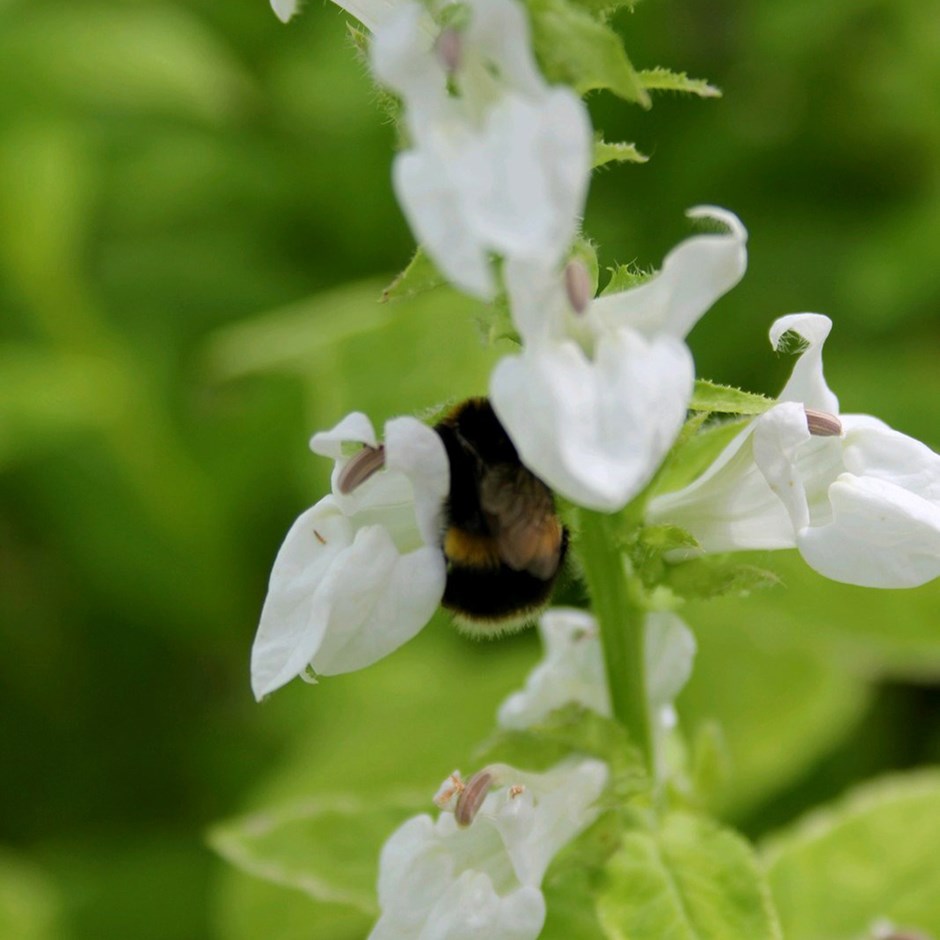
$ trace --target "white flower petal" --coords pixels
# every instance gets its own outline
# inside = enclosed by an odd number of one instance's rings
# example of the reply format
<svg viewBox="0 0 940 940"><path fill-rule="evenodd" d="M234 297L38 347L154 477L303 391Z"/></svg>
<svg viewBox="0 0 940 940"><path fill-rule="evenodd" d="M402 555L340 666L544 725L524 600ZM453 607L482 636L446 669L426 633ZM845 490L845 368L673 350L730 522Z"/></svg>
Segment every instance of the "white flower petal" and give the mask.
<svg viewBox="0 0 940 940"><path fill-rule="evenodd" d="M795 533L788 513L754 462L752 437L754 428L753 423L734 438L704 473L692 483L680 490L656 496L648 504L646 518L648 523L656 525L670 524L678 526L693 534L704 552L725 552L743 549L782 549L795 547ZM677 555L682 557L695 552L682 552Z"/></svg>
<svg viewBox="0 0 940 940"><path fill-rule="evenodd" d="M797 456L799 449L811 440L802 403L785 402L776 406L757 419L752 438L753 454L755 462L771 489L789 513L794 529L799 530L810 523L809 506L803 479L799 471Z"/></svg>
<svg viewBox="0 0 940 940"><path fill-rule="evenodd" d="M368 445L374 447L378 444L372 423L366 415L360 412L353 412L345 417L331 429L315 433L310 440L310 448L314 453L335 459L343 458L343 445L351 443Z"/></svg>
<svg viewBox="0 0 940 940"><path fill-rule="evenodd" d="M747 233L740 221L731 213L716 207L696 207L687 213L691 218L711 218L725 225L730 231L726 234L701 234L685 240L667 255L659 273L650 280L629 290L597 298L591 306L591 313L612 326L628 325L650 337L664 333L682 340L712 304L740 281L746 269L747 259L746 247Z"/></svg>
<svg viewBox="0 0 940 940"><path fill-rule="evenodd" d="M833 520L827 525L804 529L799 535L799 550L809 565L830 579L862 586L884 588L917 587L940 576L940 503L923 498L895 484L873 477L860 477L844 473L829 489Z"/></svg>
<svg viewBox="0 0 940 940"><path fill-rule="evenodd" d="M466 870L449 887L430 912L417 940L515 940L534 940L541 932L546 914L544 897L538 887L522 886L502 897L498 895L490 879L484 873Z"/></svg>
<svg viewBox="0 0 940 940"><path fill-rule="evenodd" d="M645 641L646 683L651 710L656 711L671 704L690 678L697 645L694 635L681 618L671 612L652 612L647 615Z"/></svg>
<svg viewBox="0 0 940 940"><path fill-rule="evenodd" d="M502 728L525 729L545 719L550 712L570 702L578 703L607 717L611 713L602 654L595 619L585 611L565 608L551 608L542 615L539 622L539 630L545 651L543 660L527 677L524 689L509 696L499 707L497 722Z"/></svg>
<svg viewBox="0 0 940 940"><path fill-rule="evenodd" d="M446 451L439 435L425 424L411 417L402 417L388 421L385 428L386 467L389 471L402 473L410 482L413 489L414 511L418 527L426 544L430 546L438 546L440 538L442 509L449 492L450 478L449 464Z"/></svg>
<svg viewBox="0 0 940 940"><path fill-rule="evenodd" d="M581 760L567 759L544 773L538 774L517 773L513 780L523 783L525 790L515 798L498 793L491 803L486 801L482 812L491 812L482 818L497 829L504 843L520 883L536 886L540 884L551 859L569 842L595 820L598 814L595 804L606 785L609 770L602 761L591 759ZM498 801L502 803L494 812L492 808Z"/></svg>
<svg viewBox="0 0 940 940"><path fill-rule="evenodd" d="M298 11L300 5L299 0L270 0L271 6L275 14L282 22L287 23Z"/></svg>
<svg viewBox="0 0 940 940"><path fill-rule="evenodd" d="M432 617L443 595L446 573L443 555L437 548L425 547L401 556L386 530L379 526L368 526L359 530L348 555L341 566L334 566L320 584L319 592L328 606L328 622L322 643L312 660L313 670L322 675L333 675L363 668L384 657L415 636Z"/></svg>
<svg viewBox="0 0 940 940"><path fill-rule="evenodd" d="M801 337L806 344L795 364L790 377L779 397L779 401L794 401L803 403L808 408L838 415L839 409L838 398L831 392L824 378L822 360L823 347L832 325L830 318L819 314L804 313L785 316L777 319L772 326L770 332L771 344L775 350L780 349L783 337L791 332Z"/></svg>
<svg viewBox="0 0 940 940"><path fill-rule="evenodd" d="M345 563L353 540L353 527L329 495L302 514L291 527L275 560L256 638L252 649L251 666L252 690L259 700L297 676L306 669L322 640L328 625L328 617L318 596L319 586L330 570Z"/></svg>
<svg viewBox="0 0 940 940"><path fill-rule="evenodd" d="M940 506L940 456L921 442L892 429L878 420L866 415L844 415L840 417L844 433L843 458L845 470L854 475L872 477L890 482Z"/></svg>
<svg viewBox="0 0 940 940"><path fill-rule="evenodd" d="M690 353L682 342L669 336L647 340L632 330L622 329L601 336L591 361L574 341L525 346L521 355L506 357L498 363L491 378L490 397L493 407L527 467L564 497L589 508L605 511L618 510L647 484L673 442L684 421L695 372Z"/></svg>
<svg viewBox="0 0 940 940"><path fill-rule="evenodd" d="M356 18L374 34L405 5L406 0L332 0L335 4ZM426 19L430 22L430 17L426 15Z"/></svg>
<svg viewBox="0 0 940 940"><path fill-rule="evenodd" d="M538 71L531 49L529 25L524 6L514 0L470 0L471 18L465 33L465 42L471 47L484 51L489 64L498 70L500 78L515 90L534 98L540 96L545 91L545 84Z"/></svg>
<svg viewBox="0 0 940 940"><path fill-rule="evenodd" d="M453 148L443 146L443 142L432 140L424 149L408 151L397 156L393 166L393 184L397 198L416 237L429 253L440 270L457 287L475 296L488 299L495 294L495 285L486 250L479 234L465 224L463 216L464 203L455 192L449 169L449 157L444 150L453 152Z"/></svg>

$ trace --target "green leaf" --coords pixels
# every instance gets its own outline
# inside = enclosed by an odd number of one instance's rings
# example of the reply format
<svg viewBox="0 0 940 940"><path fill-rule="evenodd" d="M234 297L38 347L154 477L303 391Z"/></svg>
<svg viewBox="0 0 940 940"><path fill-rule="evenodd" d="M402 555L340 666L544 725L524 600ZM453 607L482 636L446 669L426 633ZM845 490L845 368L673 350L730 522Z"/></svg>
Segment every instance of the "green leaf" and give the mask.
<svg viewBox="0 0 940 940"><path fill-rule="evenodd" d="M868 712L872 689L866 678L854 673L821 644L809 639L823 627L831 608L817 608L814 616L792 610L793 581L789 575L787 591L758 592L744 599L729 596L707 601L690 601L683 609L683 618L695 628L698 647L694 672L677 702L682 726L694 741L701 726L717 720L723 730L731 773L725 785L704 796L713 813L738 821L809 772L812 767L857 728Z"/></svg>
<svg viewBox="0 0 940 940"><path fill-rule="evenodd" d="M750 392L700 379L696 381L690 410L742 415L761 415L776 404L775 400Z"/></svg>
<svg viewBox="0 0 940 940"><path fill-rule="evenodd" d="M940 770L932 769L923 772L893 776L862 786L831 806L814 812L787 830L770 839L765 850L769 881L788 940L852 940L868 936L877 921L889 922L897 931L940 936L940 868L937 851L940 844Z"/></svg>
<svg viewBox="0 0 940 940"><path fill-rule="evenodd" d="M428 291L447 286L449 282L438 270L423 248L419 245L405 269L382 291L381 302L389 302L412 298Z"/></svg>
<svg viewBox="0 0 940 940"><path fill-rule="evenodd" d="M612 857L607 870L607 883L597 901L598 912L605 936L611 940L761 940L779 940L781 933L764 877L749 845L740 837L710 821L684 813L669 814L658 830L631 832L625 835L621 849Z"/></svg>
<svg viewBox="0 0 940 940"><path fill-rule="evenodd" d="M747 596L754 591L779 586L782 582L776 573L758 566L739 562L733 558L703 557L664 567L665 583L676 595L685 598L709 599L724 596Z"/></svg>
<svg viewBox="0 0 940 940"><path fill-rule="evenodd" d="M218 825L208 833L209 845L221 856L241 870L275 884L298 890L323 903L349 906L371 916L378 913L375 889L381 847L397 826L428 801L417 796L387 799L384 794L371 801L346 795L318 798L307 803L264 812Z"/></svg>
<svg viewBox="0 0 940 940"><path fill-rule="evenodd" d="M575 703L553 711L541 722L523 731L511 730L498 731L482 744L476 754L478 763L507 763L521 768L539 771L546 770L574 752L603 759L611 769L611 790L620 801L643 792L648 786L641 756L629 740L622 724Z"/></svg>
<svg viewBox="0 0 940 940"><path fill-rule="evenodd" d="M582 95L594 89L607 89L625 100L649 107L649 97L627 56L617 33L570 0L528 0L535 50L547 79L551 82L571 85Z"/></svg>
<svg viewBox="0 0 940 940"><path fill-rule="evenodd" d="M635 144L624 142L608 142L599 137L594 144L593 169L614 162L622 162L643 163L648 162L649 158L638 150Z"/></svg>
<svg viewBox="0 0 940 940"><path fill-rule="evenodd" d="M721 97L721 91L717 88L700 79L691 79L683 72L674 72L666 68L659 67L647 70L641 70L638 74L641 82L646 89L652 91L669 91L692 94L704 98L712 98Z"/></svg>

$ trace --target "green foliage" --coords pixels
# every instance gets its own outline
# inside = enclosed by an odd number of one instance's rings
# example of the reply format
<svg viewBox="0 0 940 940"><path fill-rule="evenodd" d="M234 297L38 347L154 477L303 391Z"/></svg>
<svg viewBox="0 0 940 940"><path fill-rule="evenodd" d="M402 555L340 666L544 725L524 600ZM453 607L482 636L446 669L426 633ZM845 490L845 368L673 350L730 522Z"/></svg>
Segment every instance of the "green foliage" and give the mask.
<svg viewBox="0 0 940 940"><path fill-rule="evenodd" d="M667 91L691 94L703 98L712 98L721 97L721 91L702 79L690 79L685 72L677 72L661 67L652 69L642 70L638 73L640 81L648 91Z"/></svg>
<svg viewBox="0 0 940 940"><path fill-rule="evenodd" d="M619 264L609 269L610 277L601 292L601 296L621 292L639 285L653 276L652 272L643 271L632 264Z"/></svg>
<svg viewBox="0 0 940 940"><path fill-rule="evenodd" d="M419 245L407 266L383 291L381 296L382 302L391 302L415 297L427 291L446 287L448 283L446 279L438 270L423 248Z"/></svg>
<svg viewBox="0 0 940 940"><path fill-rule="evenodd" d="M569 84L582 94L599 89L608 89L622 99L649 107L649 98L624 49L622 41L616 32L571 0L528 0L535 50L545 75L550 81Z"/></svg>
<svg viewBox="0 0 940 940"><path fill-rule="evenodd" d="M502 762L525 769L546 770L573 752L598 758L608 763L611 774L609 788L616 801L623 802L648 789L649 785L641 756L632 744L621 724L574 703L554 711L538 724L525 730L500 730L482 744L476 755L479 764Z"/></svg>
<svg viewBox="0 0 940 940"><path fill-rule="evenodd" d="M687 599L709 599L728 595L742 597L748 596L753 591L779 586L781 581L778 575L772 571L753 565L741 563L733 558L703 557L664 567L664 583L678 596Z"/></svg>
<svg viewBox="0 0 940 940"><path fill-rule="evenodd" d="M608 142L599 137L595 141L594 148L593 167L597 168L614 162L645 163L650 159L638 150L635 144L624 142Z"/></svg>
<svg viewBox="0 0 940 940"><path fill-rule="evenodd" d="M672 813L646 831L641 829L626 834L621 847L608 864L606 885L598 900L598 915L606 937L615 940L722 940L735 936L755 940L779 940L782 936L762 871L745 840L705 819L683 813Z"/></svg>
<svg viewBox="0 0 940 940"><path fill-rule="evenodd" d="M220 824L210 831L208 839L213 849L240 870L278 885L299 890L322 903L352 907L372 919L379 913L375 894L379 854L383 843L395 828L419 809L424 801L417 796L396 800L384 793L371 800L357 799L346 795L332 796L323 795L305 804L267 810L257 815Z"/></svg>
<svg viewBox="0 0 940 940"><path fill-rule="evenodd" d="M936 936L940 931L940 868L937 864L937 847L940 842L940 772L935 769L894 776L863 785L833 805L818 810L769 840L764 852L770 884L788 940L849 940L869 936L876 924L891 924L898 934Z"/></svg>
<svg viewBox="0 0 940 940"><path fill-rule="evenodd" d="M690 407L692 411L740 415L761 415L776 403L765 396L722 385L707 380L697 379Z"/></svg>

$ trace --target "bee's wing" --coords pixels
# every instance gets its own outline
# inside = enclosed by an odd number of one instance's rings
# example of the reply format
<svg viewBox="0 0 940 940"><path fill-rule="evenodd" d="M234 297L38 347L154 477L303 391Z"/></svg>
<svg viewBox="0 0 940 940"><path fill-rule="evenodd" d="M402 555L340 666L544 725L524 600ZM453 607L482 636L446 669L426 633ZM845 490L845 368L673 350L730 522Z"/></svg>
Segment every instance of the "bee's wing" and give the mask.
<svg viewBox="0 0 940 940"><path fill-rule="evenodd" d="M501 560L515 571L525 571L542 580L552 579L558 568L561 555L562 527L555 513L551 493L545 485L524 468L501 466L487 469L481 478L480 503L492 531Z"/></svg>

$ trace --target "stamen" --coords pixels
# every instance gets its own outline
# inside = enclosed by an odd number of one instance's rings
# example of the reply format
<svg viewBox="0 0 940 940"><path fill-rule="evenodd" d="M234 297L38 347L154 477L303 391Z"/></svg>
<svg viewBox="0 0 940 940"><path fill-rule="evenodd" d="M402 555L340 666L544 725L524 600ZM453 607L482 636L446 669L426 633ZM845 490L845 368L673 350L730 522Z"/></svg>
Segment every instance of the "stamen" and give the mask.
<svg viewBox="0 0 940 940"><path fill-rule="evenodd" d="M491 768L485 768L472 776L466 783L463 790L459 793L454 813L457 824L462 827L470 826L482 805L487 794L495 782L495 774Z"/></svg>
<svg viewBox="0 0 940 940"><path fill-rule="evenodd" d="M569 302L576 313L581 315L586 310L592 298L592 285L590 275L585 265L579 260L573 258L565 267L565 286Z"/></svg>
<svg viewBox="0 0 940 940"><path fill-rule="evenodd" d="M842 435L842 424L837 416L829 413L804 408L806 415L808 429L811 435L823 437L837 437Z"/></svg>
<svg viewBox="0 0 940 940"><path fill-rule="evenodd" d="M462 59L462 41L459 31L451 26L442 30L435 44L435 50L439 60L449 75L454 75L460 67Z"/></svg>
<svg viewBox="0 0 940 940"><path fill-rule="evenodd" d="M525 785L521 784L514 784L508 788L508 796L510 799L514 799L522 795L526 789Z"/></svg>
<svg viewBox="0 0 940 940"><path fill-rule="evenodd" d="M458 801L466 786L461 776L459 771L454 771L441 786L432 801L442 810L453 810L456 801Z"/></svg>
<svg viewBox="0 0 940 940"><path fill-rule="evenodd" d="M350 494L373 475L384 467L385 463L384 445L379 445L375 448L365 444L360 452L351 458L340 473L336 486L341 494Z"/></svg>

